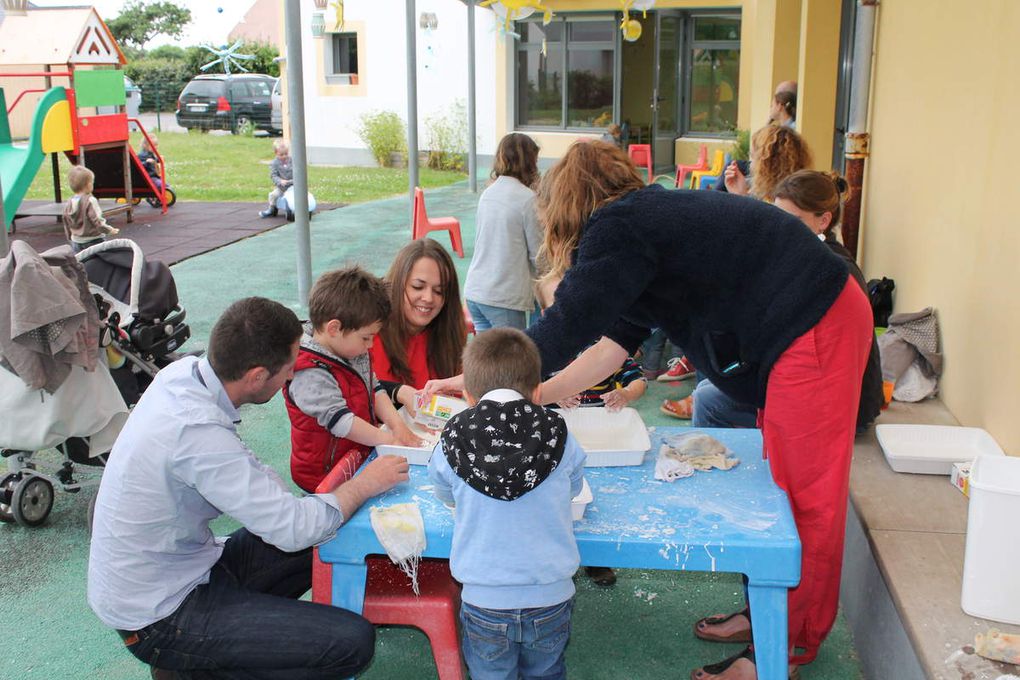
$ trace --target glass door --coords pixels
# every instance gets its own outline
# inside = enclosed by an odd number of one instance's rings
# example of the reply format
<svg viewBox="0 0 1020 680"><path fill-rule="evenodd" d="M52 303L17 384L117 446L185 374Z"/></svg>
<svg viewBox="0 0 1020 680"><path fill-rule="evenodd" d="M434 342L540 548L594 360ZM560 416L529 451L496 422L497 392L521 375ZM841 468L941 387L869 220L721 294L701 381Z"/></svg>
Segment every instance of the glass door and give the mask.
<svg viewBox="0 0 1020 680"><path fill-rule="evenodd" d="M679 118L680 106L679 87L681 71L680 64L681 57L680 44L683 27L683 16L678 12L661 11L656 13L655 52L655 63L654 86L651 100L652 116L653 162L657 173L671 171L675 166L674 157L675 141L679 133Z"/></svg>

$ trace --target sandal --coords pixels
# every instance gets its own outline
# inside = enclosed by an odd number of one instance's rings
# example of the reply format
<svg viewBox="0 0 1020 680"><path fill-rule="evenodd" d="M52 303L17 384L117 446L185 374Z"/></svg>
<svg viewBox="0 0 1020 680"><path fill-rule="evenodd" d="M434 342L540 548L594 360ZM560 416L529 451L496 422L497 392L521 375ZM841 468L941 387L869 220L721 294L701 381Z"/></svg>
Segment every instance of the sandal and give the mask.
<svg viewBox="0 0 1020 680"><path fill-rule="evenodd" d="M675 418L689 420L692 418L693 410L693 396L685 397L687 398L676 400L665 399L660 407L660 412L664 414Z"/></svg>
<svg viewBox="0 0 1020 680"><path fill-rule="evenodd" d="M718 676L724 673L734 664L741 659L745 659L755 664L755 655L752 646L749 645L739 653L719 662L711 664L707 664L701 668L691 671L690 680L706 680L710 677ZM795 665L790 665L788 673L789 680L800 680L799 671L799 667Z"/></svg>
<svg viewBox="0 0 1020 680"><path fill-rule="evenodd" d="M748 643L752 642L752 630L749 624L747 629L733 633L727 636L714 634L710 633L705 630L706 626L718 625L726 623L735 617L742 615L746 617L750 624L750 617L749 608L745 607L744 609L724 616L720 615L702 618L695 623L693 629L694 635L700 639L708 641L720 642Z"/></svg>

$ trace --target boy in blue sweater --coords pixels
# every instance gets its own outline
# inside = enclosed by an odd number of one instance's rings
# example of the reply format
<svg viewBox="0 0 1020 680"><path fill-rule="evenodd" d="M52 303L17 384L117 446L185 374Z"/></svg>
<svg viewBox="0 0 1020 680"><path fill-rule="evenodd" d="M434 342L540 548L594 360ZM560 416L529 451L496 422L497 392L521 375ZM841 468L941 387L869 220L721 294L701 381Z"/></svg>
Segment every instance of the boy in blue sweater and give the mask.
<svg viewBox="0 0 1020 680"><path fill-rule="evenodd" d="M480 334L464 351L465 397L472 406L449 421L428 465L435 495L445 503L456 502L456 515L450 562L453 576L463 584L461 617L463 654L473 680L516 678L565 679L564 653L569 637L574 587L572 577L580 563L571 516L571 499L581 491L585 455L559 415L540 406L541 361L536 346L519 329L499 328Z"/></svg>

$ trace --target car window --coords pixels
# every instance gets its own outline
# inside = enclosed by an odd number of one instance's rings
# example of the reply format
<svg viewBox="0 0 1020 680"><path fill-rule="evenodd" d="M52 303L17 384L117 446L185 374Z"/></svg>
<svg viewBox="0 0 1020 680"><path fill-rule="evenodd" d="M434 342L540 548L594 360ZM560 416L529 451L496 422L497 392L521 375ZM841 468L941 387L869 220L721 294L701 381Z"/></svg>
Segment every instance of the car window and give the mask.
<svg viewBox="0 0 1020 680"><path fill-rule="evenodd" d="M181 95L194 95L194 96L215 98L221 95L223 86L222 81L214 80L192 80L185 88Z"/></svg>
<svg viewBox="0 0 1020 680"><path fill-rule="evenodd" d="M272 91L275 96L281 94L281 79L276 79L274 83L273 89Z"/></svg>
<svg viewBox="0 0 1020 680"><path fill-rule="evenodd" d="M232 81L230 84L230 95L232 99L237 100L249 98L249 93L243 81Z"/></svg>
<svg viewBox="0 0 1020 680"><path fill-rule="evenodd" d="M258 80L248 81L247 84L252 96L257 97L270 97L270 85L268 81Z"/></svg>

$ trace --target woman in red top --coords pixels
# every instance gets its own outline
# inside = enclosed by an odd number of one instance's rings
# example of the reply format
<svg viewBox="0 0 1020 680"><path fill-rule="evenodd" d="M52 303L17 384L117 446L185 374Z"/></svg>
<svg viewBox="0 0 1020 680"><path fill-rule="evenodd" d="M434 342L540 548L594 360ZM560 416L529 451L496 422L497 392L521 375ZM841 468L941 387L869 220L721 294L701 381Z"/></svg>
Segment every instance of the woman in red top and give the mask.
<svg viewBox="0 0 1020 680"><path fill-rule="evenodd" d="M450 377L460 372L462 351L466 343L466 330L457 276L451 256L436 240L424 238L408 243L398 252L385 278L390 285L391 314L370 351L374 370L396 405L413 405L413 396L429 379Z"/></svg>

